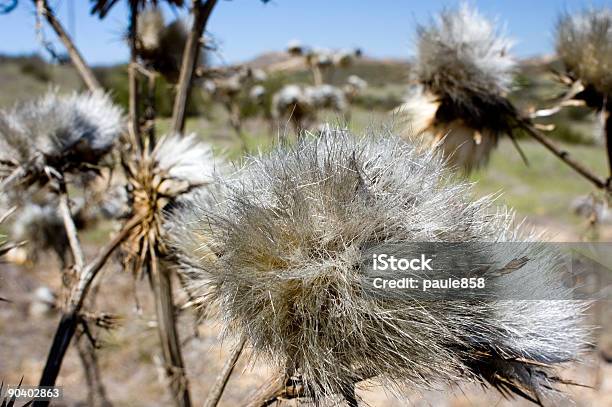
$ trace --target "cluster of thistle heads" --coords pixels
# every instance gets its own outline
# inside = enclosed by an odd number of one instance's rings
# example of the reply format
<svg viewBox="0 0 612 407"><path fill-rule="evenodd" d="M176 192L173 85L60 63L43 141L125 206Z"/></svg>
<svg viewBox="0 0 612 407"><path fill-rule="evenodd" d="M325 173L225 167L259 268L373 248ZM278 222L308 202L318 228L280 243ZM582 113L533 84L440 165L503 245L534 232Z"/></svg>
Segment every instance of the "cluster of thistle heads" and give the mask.
<svg viewBox="0 0 612 407"><path fill-rule="evenodd" d="M317 112L323 110L331 110L344 120L348 119L350 102L362 92L367 86L367 82L355 75L350 75L344 85L340 87L325 83L325 78L323 73L334 68L346 68L352 65L356 59L362 57L361 49L336 51L307 47L297 40L289 41L286 52L291 56L304 58L304 64L313 71L314 86L305 86L293 83L287 84L272 95L270 110L271 116L276 122L291 123L296 130L308 129L317 123Z"/></svg>
<svg viewBox="0 0 612 407"><path fill-rule="evenodd" d="M353 63L355 59L361 57L362 51L359 49L350 50L346 49L338 50L332 50L321 48L314 48L305 46L298 40L293 40L288 43L286 51L290 55L296 57L304 57L307 66L314 67L325 68L334 66L344 68L348 67Z"/></svg>
<svg viewBox="0 0 612 407"><path fill-rule="evenodd" d="M236 72L232 72L228 75L204 81L202 86L205 92L211 95L214 100L226 106L236 104L240 104L241 100L246 97L253 103L257 105L262 105L267 92L264 85L269 76L264 70L247 67L240 67Z"/></svg>
<svg viewBox="0 0 612 407"><path fill-rule="evenodd" d="M490 384L505 393L514 392L537 402L555 390L554 365L576 359L585 346L587 331L581 324L585 303L573 300L556 273L556 253L526 249L504 252L499 267L481 272L506 296L525 286L550 295L547 301L485 301L479 300L445 301L417 300L407 292L377 298L364 290L368 258L394 245L407 248L419 242L517 242L534 238L514 223L510 212L493 209L491 198L472 199L469 184L456 181L435 152L422 150L385 132L358 138L344 131L328 128L315 137L301 139L295 146L280 145L273 152L246 158L245 164L228 176L215 165L210 148L193 136L172 135L162 138L142 160L123 163L126 177L125 189L131 216L143 219L126 242L126 258L137 271L149 256L165 255L177 261L192 296L215 311L228 331L247 338L257 356L303 381L308 394L318 398L333 397L358 380L371 379L400 392L411 388L429 388L436 383L478 382ZM108 128L121 129L120 120L110 126L116 110L102 94L63 97L53 94L57 107L70 102L78 113L82 99L107 113L105 119L84 124L83 116L71 124L63 119L62 131L49 133L49 125L34 138L32 129L0 133L3 142L23 147L24 159L13 164L27 169L42 150L42 163L58 172L84 170L92 161L91 151L109 153L108 140L119 136L107 134ZM57 212L40 209L26 216L56 219L52 233L60 229ZM499 272L506 262L521 258L525 263L511 272ZM54 149L39 150L37 142L47 137ZM5 113L4 120L15 125L22 114ZM72 153L79 140L86 144L76 151L87 151L83 156ZM494 258L500 254L486 251L482 258ZM38 114L49 119L44 108ZM31 119L21 126L39 122Z"/></svg>

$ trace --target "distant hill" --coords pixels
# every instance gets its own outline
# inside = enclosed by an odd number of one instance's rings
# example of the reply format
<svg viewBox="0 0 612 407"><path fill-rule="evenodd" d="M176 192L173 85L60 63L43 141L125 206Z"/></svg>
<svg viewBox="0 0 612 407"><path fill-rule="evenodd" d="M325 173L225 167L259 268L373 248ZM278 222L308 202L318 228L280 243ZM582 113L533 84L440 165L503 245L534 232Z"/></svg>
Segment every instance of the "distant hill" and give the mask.
<svg viewBox="0 0 612 407"><path fill-rule="evenodd" d="M53 86L67 91L81 89L82 87L81 81L75 70L69 65L59 65L49 64L40 57L35 55L17 56L19 57L0 55L0 82L2 85L0 92L0 107L6 107L11 105L16 102L27 100L44 93Z"/></svg>

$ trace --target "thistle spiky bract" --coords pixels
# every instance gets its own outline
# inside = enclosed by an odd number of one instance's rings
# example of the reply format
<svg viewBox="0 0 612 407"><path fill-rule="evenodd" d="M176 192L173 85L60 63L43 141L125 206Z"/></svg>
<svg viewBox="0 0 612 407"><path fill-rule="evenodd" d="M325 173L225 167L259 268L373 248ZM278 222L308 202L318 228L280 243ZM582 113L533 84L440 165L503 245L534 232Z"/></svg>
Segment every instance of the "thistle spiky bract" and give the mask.
<svg viewBox="0 0 612 407"><path fill-rule="evenodd" d="M514 242L531 237L514 225L511 213L504 210L492 211L491 198L472 200L468 183L455 183L434 152L422 152L394 137L365 137L358 140L345 132L327 129L315 140L302 139L295 148L280 147L272 153L251 158L243 169L225 183L220 193L193 198L176 211L170 222L171 237L185 267L184 275L203 303L214 303L231 332L247 336L256 353L290 374L301 374L309 393L319 397L340 392L354 382L357 371L395 389L431 388L436 383L470 381L489 383L505 393L515 392L536 401L545 395L554 379L546 365L575 359L582 348L586 334L580 324L584 303L572 301L423 301L402 290L382 299L364 294L363 279L372 254L395 245L409 245L420 242ZM502 290L513 292L528 283L551 294L551 298L566 299L568 294L558 283L552 254L536 251L524 267L497 281ZM521 253L509 252L510 258Z"/></svg>
<svg viewBox="0 0 612 407"><path fill-rule="evenodd" d="M137 162L129 159L124 160L124 166L128 179L128 191L131 216L142 216L142 221L132 232L124 245L126 256L124 260L126 266L138 274L151 254L151 250L159 251L158 255L165 253L165 213L181 199L198 188L202 188L212 183L218 168L209 145L198 140L195 134L186 136L174 135L164 136L152 152Z"/></svg>
<svg viewBox="0 0 612 407"><path fill-rule="evenodd" d="M469 170L484 164L501 134L511 134L516 115L515 110L506 98L511 83L515 61L510 52L512 41L499 34L493 23L468 6L464 5L455 10L444 10L432 24L418 27L417 44L417 55L412 79L420 86L407 96L406 103L396 110L405 117L410 126L415 125L411 117L427 118L420 120L424 127L407 129L406 136L430 132L434 140L431 144L442 149L452 163ZM429 100L435 104L435 109L423 108L419 99ZM455 133L459 141L453 141ZM467 139L463 136L472 134Z"/></svg>

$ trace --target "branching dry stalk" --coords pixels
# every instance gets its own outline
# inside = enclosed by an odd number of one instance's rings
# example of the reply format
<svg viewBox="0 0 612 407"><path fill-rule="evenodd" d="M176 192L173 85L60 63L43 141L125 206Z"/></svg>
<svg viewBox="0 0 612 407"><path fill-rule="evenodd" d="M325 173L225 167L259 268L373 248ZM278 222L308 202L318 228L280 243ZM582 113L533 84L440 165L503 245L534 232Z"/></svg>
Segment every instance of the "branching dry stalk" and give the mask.
<svg viewBox="0 0 612 407"><path fill-rule="evenodd" d="M69 345L76 331L80 318L80 313L91 284L98 273L106 263L112 253L129 234L132 229L140 223L142 219L139 217L135 217L124 225L121 231L103 248L92 262L85 266L80 274L77 282L71 293L66 310L64 311L56 331L39 384L41 386L54 386L61 367L62 362ZM49 401L39 401L34 404L37 406L48 406Z"/></svg>
<svg viewBox="0 0 612 407"><path fill-rule="evenodd" d="M160 266L159 260L156 254L156 248L151 247L152 258L150 262L150 273L151 283L155 299L155 304L157 319L157 325L164 362L164 369L172 393L174 404L178 407L187 407L191 405L188 382L185 372L181 349L181 345L177 328L174 302L173 297L170 270Z"/></svg>
<svg viewBox="0 0 612 407"><path fill-rule="evenodd" d="M612 102L608 102L606 99L605 108L605 135L607 156L608 160L609 172L609 176L607 182L608 189L612 186L610 184L612 181Z"/></svg>
<svg viewBox="0 0 612 407"><path fill-rule="evenodd" d="M102 381L95 347L89 339L84 334L79 334L76 341L78 353L82 363L88 388L88 405L91 407L109 407L113 404L108 399L105 388Z"/></svg>
<svg viewBox="0 0 612 407"><path fill-rule="evenodd" d="M78 235L76 226L74 222L70 208L69 198L64 180L60 180L59 203L59 211L62 217L65 229L69 242L73 258L75 271L79 274L83 270L85 259Z"/></svg>
<svg viewBox="0 0 612 407"><path fill-rule="evenodd" d="M76 346L84 371L88 389L88 406L95 407L111 407L112 404L108 398L106 390L102 379L97 356L97 345L94 338L91 335L90 328L87 328L87 324L85 321L77 333ZM99 289L99 285L95 285L92 289L88 297L89 307L93 308L96 300Z"/></svg>
<svg viewBox="0 0 612 407"><path fill-rule="evenodd" d="M579 174L596 186L598 188L606 191L611 192L610 184L601 178L570 156L569 152L561 149L554 144L546 135L536 128L530 120L526 119L519 120L519 127L526 132L529 136L533 138L545 147Z"/></svg>
<svg viewBox="0 0 612 407"><path fill-rule="evenodd" d="M202 36L205 30L209 18L218 0L207 0L204 2L201 0L194 0L192 8L193 20L192 26L185 45L176 96L174 102L171 129L173 133L183 133L185 122L186 107L192 79L196 66L201 46Z"/></svg>
<svg viewBox="0 0 612 407"><path fill-rule="evenodd" d="M100 84L80 53L74 44L72 40L55 15L53 11L49 6L47 0L33 0L37 9L38 13L44 17L57 35L66 48L72 62L75 67L89 89L92 91L103 89Z"/></svg>
<svg viewBox="0 0 612 407"><path fill-rule="evenodd" d="M236 346L230 355L223 368L216 380L214 385L210 392L206 401L204 404L205 407L216 407L219 402L220 401L227 384L234 370L236 363L244 348L247 339L243 337Z"/></svg>

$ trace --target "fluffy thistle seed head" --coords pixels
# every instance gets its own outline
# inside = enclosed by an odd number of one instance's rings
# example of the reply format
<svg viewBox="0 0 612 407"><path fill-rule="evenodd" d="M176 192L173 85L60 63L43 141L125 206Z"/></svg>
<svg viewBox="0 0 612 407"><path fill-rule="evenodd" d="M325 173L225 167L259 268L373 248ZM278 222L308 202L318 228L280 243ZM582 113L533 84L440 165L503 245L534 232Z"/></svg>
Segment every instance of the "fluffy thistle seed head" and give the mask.
<svg viewBox="0 0 612 407"><path fill-rule="evenodd" d="M304 95L306 99L311 101L312 105L317 109L331 109L342 113L348 111L348 103L345 94L340 88L327 84L316 86L309 86L304 89Z"/></svg>
<svg viewBox="0 0 612 407"><path fill-rule="evenodd" d="M14 246L8 243L6 236L1 233L0 234L0 258L10 251ZM3 213L5 212L0 212L0 225L2 225L10 215L12 212L12 210L7 211L9 212Z"/></svg>
<svg viewBox="0 0 612 407"><path fill-rule="evenodd" d="M27 257L32 261L37 261L39 254L50 249L56 254L62 263L65 263L67 251L69 244L62 219L57 210L57 206L52 204L41 205L34 203L30 203L23 207L16 216L12 228L11 233L14 239L21 242L27 242Z"/></svg>
<svg viewBox="0 0 612 407"><path fill-rule="evenodd" d="M305 48L301 42L302 41L296 40L291 40L287 45L287 52L291 55L295 56L299 56L301 55L305 52Z"/></svg>
<svg viewBox="0 0 612 407"><path fill-rule="evenodd" d="M599 93L606 95L612 93L612 9L600 9L598 10L589 10L573 16L568 14L561 16L556 26L556 49L558 55L573 79L581 80L584 86L591 86Z"/></svg>
<svg viewBox="0 0 612 407"><path fill-rule="evenodd" d="M585 332L579 325L583 304L570 301L420 301L408 290L399 290L384 299L364 293L363 282L373 253L384 253L392 245L410 245L416 242L498 242L519 240L523 233L513 226L512 216L504 211L491 212L491 199L471 200L469 183L454 184L438 157L430 151L423 153L395 138L354 138L348 133L326 129L317 140L302 139L294 149L280 148L270 154L251 158L246 167L224 185L223 195L196 197L177 211L170 222L172 239L186 266L185 276L194 291L201 293L203 303L215 302L229 328L248 338L256 351L290 373L301 374L308 389L319 396L339 392L352 383L357 372L398 388L431 388L435 383L468 380L492 384L507 393L520 390L526 397L539 398L553 382L543 364L572 360L582 347ZM529 283L564 300L566 293L556 282L553 256L532 253L524 267L500 278L499 286L511 293ZM511 252L508 258L523 257L523 253Z"/></svg>
<svg viewBox="0 0 612 407"><path fill-rule="evenodd" d="M418 53L413 74L420 92L412 92L404 105L397 109L411 127L406 132L407 136L428 132L433 134L433 144L440 146L452 163L470 170L485 163L500 134L510 134L516 119L515 110L505 96L511 83L515 60L509 52L512 42L499 34L491 22L474 10L464 5L456 10L444 10L431 25L418 27L417 49ZM415 121L410 116L418 116L427 127L414 128ZM420 107L421 100L431 100L424 109ZM433 104L437 105L434 111L428 108ZM426 118L422 117L425 113L430 115ZM455 150L460 145L460 151Z"/></svg>
<svg viewBox="0 0 612 407"><path fill-rule="evenodd" d="M307 96L302 88L298 85L293 84L289 84L284 86L273 95L271 104L272 116L277 120L290 120L297 128L306 128L314 121L315 115L315 108L312 100Z"/></svg>
<svg viewBox="0 0 612 407"><path fill-rule="evenodd" d="M512 41L498 34L492 23L474 10L463 4L458 10L446 10L440 13L436 21L428 26L420 26L418 30L417 48L418 52L415 68L415 78L440 98L446 98L476 115L481 111L475 103L497 103L500 96L507 92L512 81L512 72L516 63L510 52Z"/></svg>
<svg viewBox="0 0 612 407"><path fill-rule="evenodd" d="M10 110L0 112L0 177L5 177L17 168L22 168L21 182L27 186L37 181L46 182L47 178L44 173L45 167L50 167L61 173L76 171L98 164L102 157L109 152L123 128L121 109L113 105L108 95L98 92L60 96L54 91L37 100L19 105Z"/></svg>

